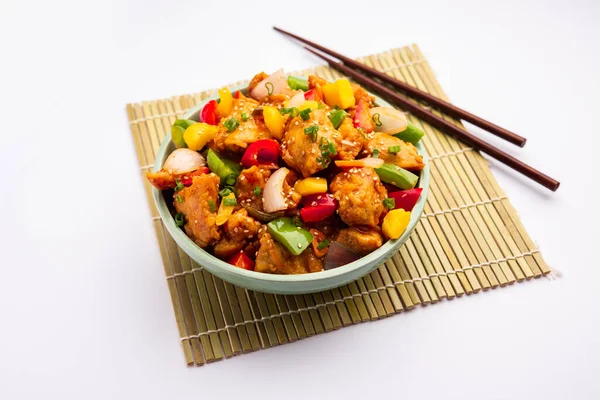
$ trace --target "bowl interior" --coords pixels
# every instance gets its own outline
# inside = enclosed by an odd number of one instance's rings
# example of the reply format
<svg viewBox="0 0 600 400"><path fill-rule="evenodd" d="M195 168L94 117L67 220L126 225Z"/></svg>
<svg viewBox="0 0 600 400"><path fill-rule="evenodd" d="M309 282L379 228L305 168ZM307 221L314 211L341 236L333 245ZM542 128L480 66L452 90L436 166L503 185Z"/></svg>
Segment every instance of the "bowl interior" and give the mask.
<svg viewBox="0 0 600 400"><path fill-rule="evenodd" d="M386 241L380 248L365 256L353 262L331 270L307 274L295 275L277 275L244 270L229 264L221 260L199 247L187 236L183 230L177 227L166 200L161 191L153 187L153 195L158 211L165 226L177 244L196 262L211 272L222 278L235 284L253 289L259 288L277 293L288 293L285 289L277 287L277 283L299 284L302 288L302 282L306 282L306 292L315 291L311 288L322 288L323 283L333 287L349 282L343 276L353 275L355 279L369 272L393 256L400 247L408 238L416 226L424 208L428 192L430 173L423 144L419 142L416 147L420 155L422 155L426 166L421 172L417 187L424 188L420 198L412 211L409 226L399 239ZM168 156L175 148L169 132L163 141L156 156L153 171L159 171ZM199 113L206 102L219 96L212 96L188 111L182 118L198 120ZM374 95L378 106L393 107L388 102ZM245 92L245 86L229 88L233 91L238 90ZM355 277L357 269L361 269L361 275ZM329 282L336 282L331 286Z"/></svg>

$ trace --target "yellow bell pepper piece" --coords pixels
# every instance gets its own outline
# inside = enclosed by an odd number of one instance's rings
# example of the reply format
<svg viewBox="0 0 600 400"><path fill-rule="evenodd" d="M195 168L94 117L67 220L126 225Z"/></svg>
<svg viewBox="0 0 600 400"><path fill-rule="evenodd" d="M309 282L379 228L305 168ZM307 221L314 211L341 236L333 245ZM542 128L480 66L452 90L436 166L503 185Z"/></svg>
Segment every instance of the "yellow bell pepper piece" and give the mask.
<svg viewBox="0 0 600 400"><path fill-rule="evenodd" d="M219 90L219 95L220 101L217 106L217 112L220 117L227 117L232 112L233 108L233 97L231 93L227 88L222 88L224 89Z"/></svg>
<svg viewBox="0 0 600 400"><path fill-rule="evenodd" d="M318 177L311 177L299 180L295 183L294 188L301 196L305 196L313 194L326 193L328 188L326 179Z"/></svg>
<svg viewBox="0 0 600 400"><path fill-rule="evenodd" d="M355 105L354 92L348 80L346 79L338 79L336 82L327 84L322 87L325 103L331 107L337 106L342 109L346 109Z"/></svg>
<svg viewBox="0 0 600 400"><path fill-rule="evenodd" d="M299 112L309 108L312 110L314 110L318 109L319 105L319 104L317 101L313 100L307 100L298 107Z"/></svg>
<svg viewBox="0 0 600 400"><path fill-rule="evenodd" d="M211 125L204 123L195 123L191 125L184 131L183 138L185 142L189 149L197 151L201 150L207 143L215 137L218 130L218 126Z"/></svg>
<svg viewBox="0 0 600 400"><path fill-rule="evenodd" d="M403 234L407 227L410 221L411 213L402 209L395 209L388 212L384 219L382 226L382 231L386 238L391 239L397 239Z"/></svg>
<svg viewBox="0 0 600 400"><path fill-rule="evenodd" d="M231 193L220 200L221 202L217 213L216 220L216 226L220 226L226 223L229 218L232 214L235 207L235 205L229 206L225 204L225 199L231 199L235 200L235 194Z"/></svg>
<svg viewBox="0 0 600 400"><path fill-rule="evenodd" d="M274 139L281 140L284 132L284 119L282 115L276 107L272 106L263 106L263 116L265 123Z"/></svg>

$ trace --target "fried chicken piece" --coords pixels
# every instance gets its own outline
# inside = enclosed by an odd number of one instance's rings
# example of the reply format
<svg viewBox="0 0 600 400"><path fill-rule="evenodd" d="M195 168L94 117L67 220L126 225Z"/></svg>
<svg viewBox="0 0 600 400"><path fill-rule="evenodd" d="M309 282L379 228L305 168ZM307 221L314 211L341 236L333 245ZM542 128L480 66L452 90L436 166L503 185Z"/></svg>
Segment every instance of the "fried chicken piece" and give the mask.
<svg viewBox="0 0 600 400"><path fill-rule="evenodd" d="M378 148L378 157L382 159L387 163L391 163L397 165L402 168L413 171L419 171L423 169L425 165L423 161L422 156L418 154L416 147L411 143L405 142L398 138L388 134L380 132L373 132L369 137L369 141L365 144L363 152L364 155L372 155L375 148ZM400 146L400 150L398 153L394 154L389 153L389 147L393 146Z"/></svg>
<svg viewBox="0 0 600 400"><path fill-rule="evenodd" d="M186 222L185 221L184 229L188 236L199 246L205 248L221 238L216 223L216 206L218 199L219 184L220 180L217 175L211 173L193 177L192 185L176 192L175 196L180 196L180 201L174 201L175 210L184 214Z"/></svg>
<svg viewBox="0 0 600 400"><path fill-rule="evenodd" d="M282 245L274 241L271 235L264 230L260 235L260 247L257 254L255 267L255 271L260 272L278 274L299 274L322 271L323 267L322 261L314 255L312 250L308 249L298 256L293 255Z"/></svg>
<svg viewBox="0 0 600 400"><path fill-rule="evenodd" d="M338 214L345 223L351 226L355 226L359 225L373 227L377 227L386 212L386 208L382 204L387 195L387 191L379 179L374 169L370 167L364 167L362 168L352 168L348 171L337 174L330 184L330 188L334 196L339 202Z"/></svg>
<svg viewBox="0 0 600 400"><path fill-rule="evenodd" d="M288 123L287 128L282 141L282 157L288 166L300 172L303 177L308 177L327 167L332 159L341 149L341 145L342 135L334 129L331 122L323 109L312 110L309 119L305 121L299 116L295 117ZM313 133L308 134L309 130L313 130Z"/></svg>
<svg viewBox="0 0 600 400"><path fill-rule="evenodd" d="M349 227L351 228L342 229L338 234L335 240L339 243L348 247L361 256L368 254L382 246L383 242L383 238L380 232L379 228L361 227Z"/></svg>

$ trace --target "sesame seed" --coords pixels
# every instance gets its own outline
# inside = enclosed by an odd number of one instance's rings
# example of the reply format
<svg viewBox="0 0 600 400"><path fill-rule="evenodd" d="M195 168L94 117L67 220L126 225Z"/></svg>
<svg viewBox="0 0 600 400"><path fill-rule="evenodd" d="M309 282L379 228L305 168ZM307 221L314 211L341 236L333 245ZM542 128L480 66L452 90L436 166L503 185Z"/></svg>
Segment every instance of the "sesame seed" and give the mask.
<svg viewBox="0 0 600 400"><path fill-rule="evenodd" d="M317 204L316 200L315 202L314 200L311 204L311 206L316 206Z"/></svg>
<svg viewBox="0 0 600 400"><path fill-rule="evenodd" d="M295 125L299 125L299 121L295 121Z"/></svg>
<svg viewBox="0 0 600 400"><path fill-rule="evenodd" d="M300 243L297 244L298 248L302 248L302 244Z"/></svg>
<svg viewBox="0 0 600 400"><path fill-rule="evenodd" d="M319 200L323 197L320 195L316 198Z"/></svg>
<svg viewBox="0 0 600 400"><path fill-rule="evenodd" d="M198 220L194 220L194 221L197 225L198 221Z"/></svg>
<svg viewBox="0 0 600 400"><path fill-rule="evenodd" d="M249 233L249 230L245 229L244 231L243 229L243 233Z"/></svg>

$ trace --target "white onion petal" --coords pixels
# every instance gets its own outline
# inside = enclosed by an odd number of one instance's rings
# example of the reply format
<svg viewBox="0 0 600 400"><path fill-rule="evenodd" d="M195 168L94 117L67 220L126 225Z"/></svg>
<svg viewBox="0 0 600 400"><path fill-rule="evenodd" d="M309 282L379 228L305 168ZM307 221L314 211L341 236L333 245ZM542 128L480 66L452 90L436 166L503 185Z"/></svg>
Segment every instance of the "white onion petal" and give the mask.
<svg viewBox="0 0 600 400"><path fill-rule="evenodd" d="M405 114L398 110L386 107L376 107L369 110L371 116L376 124L375 131L382 132L390 134L394 134L405 130L407 126L407 120ZM375 114L379 115L374 118Z"/></svg>
<svg viewBox="0 0 600 400"><path fill-rule="evenodd" d="M300 91L291 98L287 106L289 108L298 107L304 103L305 101L304 92Z"/></svg>
<svg viewBox="0 0 600 400"><path fill-rule="evenodd" d="M181 174L194 171L203 166L206 165L206 161L202 155L197 152L187 148L179 148L172 152L164 163L163 169L172 174Z"/></svg>
<svg viewBox="0 0 600 400"><path fill-rule="evenodd" d="M365 166L374 168L379 168L384 164L384 160L381 158L368 157L360 160L363 161Z"/></svg>
<svg viewBox="0 0 600 400"><path fill-rule="evenodd" d="M266 97L270 94L285 94L291 92L289 86L287 82L287 78L284 73L283 69L279 69L274 73L263 80L257 84L255 88L251 91L250 96L257 100L261 100ZM266 86L270 83L269 87Z"/></svg>
<svg viewBox="0 0 600 400"><path fill-rule="evenodd" d="M289 172L288 168L282 167L277 170L270 176L265 185L263 192L263 199L262 197L264 212L270 213L287 209L286 199L283 193L283 187L286 177Z"/></svg>
<svg viewBox="0 0 600 400"><path fill-rule="evenodd" d="M358 254L348 247L339 243L335 241L330 244L327 254L324 259L324 269L327 270L337 268L355 261L360 258Z"/></svg>

